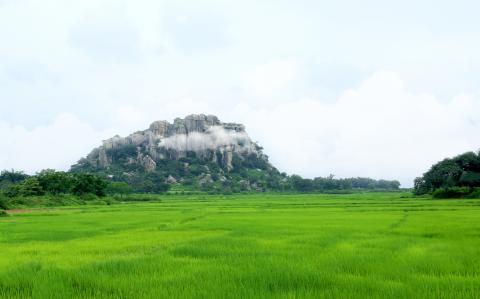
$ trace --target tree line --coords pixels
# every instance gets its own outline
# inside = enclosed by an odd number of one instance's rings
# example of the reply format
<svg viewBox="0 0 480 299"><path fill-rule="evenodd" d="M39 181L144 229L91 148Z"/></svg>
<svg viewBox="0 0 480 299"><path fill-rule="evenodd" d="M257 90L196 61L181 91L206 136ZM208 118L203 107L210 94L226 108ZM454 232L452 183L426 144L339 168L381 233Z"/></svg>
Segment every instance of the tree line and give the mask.
<svg viewBox="0 0 480 299"><path fill-rule="evenodd" d="M296 175L290 176L290 180L293 190L301 192L319 192L335 190L384 190L388 191L397 190L400 188L400 182L396 180L377 180L369 178L360 177L354 178L341 178L337 179L332 175L325 177L319 177L312 179L306 179Z"/></svg>
<svg viewBox="0 0 480 299"><path fill-rule="evenodd" d="M69 194L79 196L90 194L100 197L110 194L149 193L163 193L169 190L171 185L165 182L162 176L147 175L148 180L141 180L145 177L138 178L139 181L126 182L118 181L113 181L106 176L102 175L80 172L65 172L48 169L31 176L27 175L20 171L10 170L5 170L0 173L0 193L8 197L54 195ZM260 186L264 186L264 190L290 192L322 192L336 190L351 190L355 189L368 190L398 190L400 185L399 181L377 180L366 178L334 178L333 174L328 177L318 177L314 179L303 178L298 175L287 176L284 172L273 179L265 176L266 175L258 171L258 178L251 174L245 176ZM218 186L215 190L219 192L241 192L246 190L233 187L231 182L227 181ZM202 191L212 191L206 186ZM237 180L241 182L242 176L238 175ZM251 173L257 173L251 169Z"/></svg>
<svg viewBox="0 0 480 299"><path fill-rule="evenodd" d="M2 194L8 197L27 196L39 196L47 194L55 195L64 194L71 194L81 196L81 195L90 194L102 197L106 195L109 183L106 179L92 174L82 173L72 173L47 169L40 172L33 176L27 175L20 171L13 170L9 171L5 170L0 173L0 187Z"/></svg>

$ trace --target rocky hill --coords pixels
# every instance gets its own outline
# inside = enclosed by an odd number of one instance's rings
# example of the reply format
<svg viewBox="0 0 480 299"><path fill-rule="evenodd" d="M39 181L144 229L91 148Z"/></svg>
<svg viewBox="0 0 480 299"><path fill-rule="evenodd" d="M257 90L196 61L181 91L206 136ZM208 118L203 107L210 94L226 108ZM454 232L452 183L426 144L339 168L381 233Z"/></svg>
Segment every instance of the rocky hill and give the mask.
<svg viewBox="0 0 480 299"><path fill-rule="evenodd" d="M147 130L135 132L126 137L116 136L104 141L102 145L94 150L70 169L74 172L91 172L98 173L116 181L125 181L136 187L138 191L155 191L166 184L180 184L201 189L229 189L233 191L278 189L287 176L278 172L269 162L261 147L250 139L242 124L221 122L216 116L199 114L175 119L173 123L166 121L154 121Z"/></svg>

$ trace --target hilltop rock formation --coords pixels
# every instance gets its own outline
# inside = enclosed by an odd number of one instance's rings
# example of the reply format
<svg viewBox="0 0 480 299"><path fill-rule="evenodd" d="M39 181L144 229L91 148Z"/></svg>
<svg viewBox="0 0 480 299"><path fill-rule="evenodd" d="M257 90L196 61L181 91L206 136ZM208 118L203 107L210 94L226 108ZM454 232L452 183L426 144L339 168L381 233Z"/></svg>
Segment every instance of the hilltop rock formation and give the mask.
<svg viewBox="0 0 480 299"><path fill-rule="evenodd" d="M147 130L136 132L126 137L115 136L103 141L103 145L93 150L86 158L81 160L77 166L86 165L96 168L107 168L122 158L126 158L126 164L136 164L144 168L147 172L156 170L158 159L167 159L178 160L186 157L190 153L195 153L197 157L215 162L228 169L233 169L232 161L235 153L241 157L251 154L267 160L266 156L261 152L261 148L249 138L243 125L234 123L222 123L216 116L199 114L200 115L190 115L183 119L177 117L172 124L166 121L154 121Z"/></svg>
<svg viewBox="0 0 480 299"><path fill-rule="evenodd" d="M238 175L237 181L242 181L241 185L248 189L252 186L244 182L249 182L248 169L252 169L272 174L278 174L277 170L268 162L268 157L264 155L260 146L251 140L242 124L221 122L217 117L212 115L195 114L182 118L176 118L172 124L167 121L155 121L145 131L138 131L126 137L115 136L104 141L100 147L96 148L72 167L72 171L83 171L104 173L110 177L125 178L139 177L139 174L151 173L156 174L157 179L170 184L187 182L199 185L206 185L218 182L224 184L228 183L234 173Z"/></svg>

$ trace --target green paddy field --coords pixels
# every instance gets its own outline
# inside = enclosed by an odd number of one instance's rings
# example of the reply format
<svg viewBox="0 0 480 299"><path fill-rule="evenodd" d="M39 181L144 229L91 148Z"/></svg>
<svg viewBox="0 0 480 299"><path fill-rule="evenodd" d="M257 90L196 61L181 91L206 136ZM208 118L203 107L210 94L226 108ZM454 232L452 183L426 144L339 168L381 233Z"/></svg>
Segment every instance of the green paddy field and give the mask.
<svg viewBox="0 0 480 299"><path fill-rule="evenodd" d="M480 200L439 200L411 198L406 193L365 193L344 195L288 195L266 194L225 196L181 195L160 196L157 202L134 203L99 206L82 206L12 211L10 217L0 217L0 298L293 298L480 298Z"/></svg>

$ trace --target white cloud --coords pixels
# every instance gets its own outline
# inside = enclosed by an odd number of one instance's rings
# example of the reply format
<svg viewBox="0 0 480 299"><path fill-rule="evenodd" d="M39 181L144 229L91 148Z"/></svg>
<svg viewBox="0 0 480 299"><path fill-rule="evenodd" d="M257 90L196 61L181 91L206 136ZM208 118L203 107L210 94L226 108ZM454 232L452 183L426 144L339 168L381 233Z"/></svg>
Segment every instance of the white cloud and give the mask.
<svg viewBox="0 0 480 299"><path fill-rule="evenodd" d="M132 130L136 130L141 128L142 126L146 126L147 116L146 118L146 113L142 110L132 105L122 105L117 107L112 115L112 121L114 122L116 129L126 134L131 133Z"/></svg>
<svg viewBox="0 0 480 299"><path fill-rule="evenodd" d="M255 68L254 72L246 77L246 81L247 89L255 96L262 98L268 98L278 93L279 89L285 90L297 77L299 73L299 68L298 63L294 60L278 60L261 65Z"/></svg>
<svg viewBox="0 0 480 299"><path fill-rule="evenodd" d="M305 98L276 103L272 102L273 106L260 108L249 102L241 102L229 109L216 107L211 101L197 101L192 98L176 99L163 102L153 101L127 105L117 105L108 122L113 129L100 131L70 114L61 114L54 119L51 124L28 130L23 127L0 122L0 133L6 146L0 148L0 169L9 168L23 169L32 172L45 168L65 169L107 138L119 133L123 135L146 128L151 121L162 119L170 120L192 113L215 113L223 121L243 122L247 127L247 132L264 147L272 162L279 170L310 177L327 175L333 173L340 177L361 176L401 180L403 186L411 186L414 177L423 173L432 164L445 157L480 148L480 142L477 137L480 126L480 100L473 95L463 94L445 102L431 95L410 93L398 75L392 72L380 71L371 76L356 88L344 91L334 102L323 102L313 98ZM208 139L203 136L194 136L187 141L180 138L164 140L166 146L175 147L206 148L230 142L239 136L225 136L213 133Z"/></svg>
<svg viewBox="0 0 480 299"><path fill-rule="evenodd" d="M95 147L99 145L100 141L112 135L113 131L107 131L99 132L95 130L89 125L83 122L71 114L60 114L54 119L52 123L29 130L21 126L16 126L8 124L4 122L0 122L0 136L2 136L2 144L5 144L0 149L0 169L12 169L23 170L31 174L42 169L51 168L63 170L67 170L73 164Z"/></svg>
<svg viewBox="0 0 480 299"><path fill-rule="evenodd" d="M122 18L107 20L103 17L98 19L89 19L83 20L75 25L69 34L69 44L74 48L78 50L97 63L112 62L118 63L129 62L135 62L141 59L141 47L142 45L140 37L134 26L130 24L126 18Z"/></svg>
<svg viewBox="0 0 480 299"><path fill-rule="evenodd" d="M400 179L404 186L411 186L414 177L422 174L433 163L445 157L480 148L480 140L476 137L480 128L480 102L472 95L461 95L447 102L443 102L431 95L410 93L405 89L402 81L395 73L382 71L376 73L355 89L347 90L334 103L323 103L309 98L277 105L274 109L264 110L254 110L249 107L243 109L248 111L245 118L250 134L261 141L274 163L282 170L311 177L333 173L340 177L353 176L367 176L378 178Z"/></svg>

